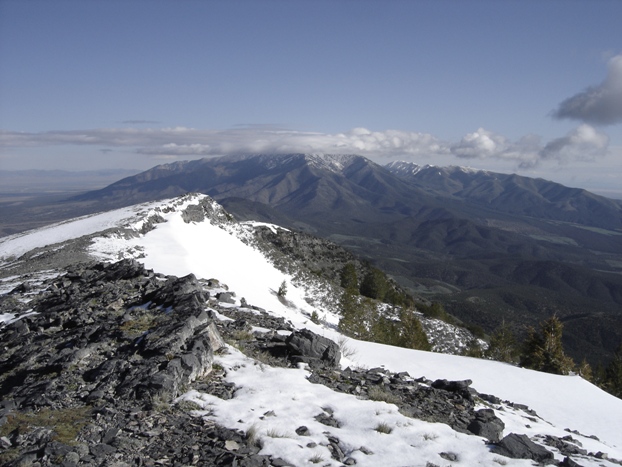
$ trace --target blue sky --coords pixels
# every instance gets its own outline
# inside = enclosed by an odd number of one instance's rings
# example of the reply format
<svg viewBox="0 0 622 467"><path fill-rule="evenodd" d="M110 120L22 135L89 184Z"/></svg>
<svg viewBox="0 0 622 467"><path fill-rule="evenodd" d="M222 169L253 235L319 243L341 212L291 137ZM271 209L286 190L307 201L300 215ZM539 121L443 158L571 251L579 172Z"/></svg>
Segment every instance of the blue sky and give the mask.
<svg viewBox="0 0 622 467"><path fill-rule="evenodd" d="M462 165L540 177L600 191L622 191L622 1L474 1L372 1L272 0L235 1L83 0L68 1L0 0L0 169L51 169L148 168L159 163L235 153L274 152L359 153L383 164L398 158L423 164Z"/></svg>

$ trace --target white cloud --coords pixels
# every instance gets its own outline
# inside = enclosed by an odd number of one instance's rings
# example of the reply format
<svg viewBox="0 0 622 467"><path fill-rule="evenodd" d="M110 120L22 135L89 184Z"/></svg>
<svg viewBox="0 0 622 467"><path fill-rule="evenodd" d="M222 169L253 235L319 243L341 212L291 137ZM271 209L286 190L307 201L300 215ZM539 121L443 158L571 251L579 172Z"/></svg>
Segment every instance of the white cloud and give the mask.
<svg viewBox="0 0 622 467"><path fill-rule="evenodd" d="M530 166L536 164L539 158L539 153L541 149L540 138L534 135L530 135L523 137L515 143L501 135L494 133L483 128L479 128L476 132L468 134L458 143L451 145L450 149L452 154L460 158L471 159L496 159L516 162L520 166Z"/></svg>
<svg viewBox="0 0 622 467"><path fill-rule="evenodd" d="M254 128L222 130L200 130L181 127L176 128L150 129L123 128L119 129L97 129L82 131L54 131L38 133L0 132L0 145L6 147L26 147L50 145L95 145L109 147L122 146L136 148L137 153L154 156L205 156L250 153L284 153L307 152L342 153L356 153L368 156L391 157L407 155L422 156L448 154L448 147L430 134L392 130L375 132L362 128L356 128L348 132L333 134Z"/></svg>
<svg viewBox="0 0 622 467"><path fill-rule="evenodd" d="M610 58L608 65L608 74L606 78L600 85L589 88L563 101L552 115L556 118L561 119L567 118L582 121L588 123L606 125L622 122L622 54Z"/></svg>
<svg viewBox="0 0 622 467"><path fill-rule="evenodd" d="M591 160L608 152L608 137L587 124L583 124L565 136L554 140L543 146L538 136L528 135L513 142L504 136L482 128L466 135L457 144L443 141L428 133L410 132L396 130L372 131L365 128L355 128L347 132L332 134L257 127L252 127L223 130L201 130L183 127L152 129L118 128L77 131L55 131L36 133L0 132L0 147L43 147L57 145L92 146L109 151L114 148L121 148L160 161L236 154L339 153L359 154L374 159L401 159L445 161L452 157L511 163L517 168L537 167L541 162L550 161L565 163L575 160Z"/></svg>
<svg viewBox="0 0 622 467"><path fill-rule="evenodd" d="M534 167L545 161L555 161L559 163L566 163L580 160L584 161L593 160L606 154L608 150L609 140L607 135L586 124L582 124L567 135L553 140L542 147L539 137L534 135L525 136L514 143L505 137L481 128L475 132L468 134L459 142L450 146L451 153L459 158L472 159L492 159L513 161L521 168Z"/></svg>
<svg viewBox="0 0 622 467"><path fill-rule="evenodd" d="M608 136L589 125L583 124L572 131L565 137L558 138L550 142L544 147L540 153L542 159L545 160L555 159L561 162L567 162L570 160L593 160L597 157L605 155L607 151L609 143Z"/></svg>

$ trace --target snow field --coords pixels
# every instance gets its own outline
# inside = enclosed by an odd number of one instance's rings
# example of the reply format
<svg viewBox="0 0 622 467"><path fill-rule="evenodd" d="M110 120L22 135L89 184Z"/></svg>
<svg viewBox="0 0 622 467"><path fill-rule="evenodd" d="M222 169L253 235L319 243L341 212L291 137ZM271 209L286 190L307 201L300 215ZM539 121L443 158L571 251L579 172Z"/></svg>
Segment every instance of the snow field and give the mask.
<svg viewBox="0 0 622 467"><path fill-rule="evenodd" d="M191 391L180 398L195 402L205 410L202 414L225 426L254 433L262 448L261 453L283 458L296 465L312 465L315 461L324 466L339 466L344 464L333 459L327 446L329 435L338 438L340 447L346 456L355 459L358 466L373 466L426 465L426 462L448 463L438 455L443 452L456 454L461 465L498 466L500 457L490 452L481 438L456 432L444 424L423 422L401 415L394 404L358 399L354 396L335 392L324 386L310 383L306 378L308 374L307 370L277 368L264 365L248 358L232 347L228 347L228 354L216 357L214 361L225 369L227 381L235 383L238 388L233 399L223 400L207 394ZM315 420L315 415L332 411L334 418L341 424L339 428L327 426ZM310 432L309 436L299 436L295 430L304 425ZM377 432L381 424L391 429L390 433ZM532 465L527 461L511 461L511 465Z"/></svg>
<svg viewBox="0 0 622 467"><path fill-rule="evenodd" d="M97 214L86 216L50 225L40 229L25 232L0 239L0 261L5 261L11 257L18 257L33 249L62 242L101 231L121 225L143 214L150 209L162 204L162 202L152 202Z"/></svg>

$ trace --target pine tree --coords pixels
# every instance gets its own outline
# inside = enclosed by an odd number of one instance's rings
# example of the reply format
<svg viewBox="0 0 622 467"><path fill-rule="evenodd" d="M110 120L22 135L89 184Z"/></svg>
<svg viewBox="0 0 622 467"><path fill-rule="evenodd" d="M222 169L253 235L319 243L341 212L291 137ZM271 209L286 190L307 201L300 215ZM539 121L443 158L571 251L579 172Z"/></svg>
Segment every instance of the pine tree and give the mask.
<svg viewBox="0 0 622 467"><path fill-rule="evenodd" d="M398 343L399 346L407 348L431 351L431 346L424 331L420 321L414 311L410 309L402 308L399 313L400 323L400 329Z"/></svg>
<svg viewBox="0 0 622 467"><path fill-rule="evenodd" d="M477 338L473 338L467 343L467 347L462 351L462 355L464 356L476 358L484 358L485 354Z"/></svg>
<svg viewBox="0 0 622 467"><path fill-rule="evenodd" d="M360 287L360 293L365 296L373 299L384 300L385 297L389 289L389 285L383 272L375 268L370 268L361 282Z"/></svg>
<svg viewBox="0 0 622 467"><path fill-rule="evenodd" d="M591 365L587 362L588 361L584 358L581 363L577 368L577 371L580 376L584 379L591 382L594 380L594 374Z"/></svg>
<svg viewBox="0 0 622 467"><path fill-rule="evenodd" d="M374 320L376 311L376 305L370 299L362 299L350 291L346 290L342 295L340 302L340 310L341 318L339 322L339 327L340 331L357 339L370 340L372 333L372 324Z"/></svg>
<svg viewBox="0 0 622 467"><path fill-rule="evenodd" d="M518 356L519 352L516 339L509 326L503 321L501 325L491 336L489 346L485 354L488 358L502 362L515 363L518 361Z"/></svg>
<svg viewBox="0 0 622 467"><path fill-rule="evenodd" d="M605 370L605 387L607 391L618 398L622 398L622 343L616 351L612 360Z"/></svg>
<svg viewBox="0 0 622 467"><path fill-rule="evenodd" d="M562 337L563 325L556 315L540 323L540 333L537 333L532 327L529 331L529 335L524 346L524 351L521 360L521 365L530 368L541 371L557 374L569 374L574 368L574 363L570 357L566 356L563 350Z"/></svg>
<svg viewBox="0 0 622 467"><path fill-rule="evenodd" d="M344 289L358 292L359 287L357 274L356 273L356 269L354 263L348 262L343 268L340 275L340 284Z"/></svg>

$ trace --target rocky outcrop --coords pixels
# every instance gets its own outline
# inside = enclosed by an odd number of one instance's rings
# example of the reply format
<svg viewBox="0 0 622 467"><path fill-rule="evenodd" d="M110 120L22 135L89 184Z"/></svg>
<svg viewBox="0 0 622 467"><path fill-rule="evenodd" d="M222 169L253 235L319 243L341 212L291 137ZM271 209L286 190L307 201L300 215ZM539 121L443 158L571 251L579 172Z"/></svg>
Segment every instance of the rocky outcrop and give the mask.
<svg viewBox="0 0 622 467"><path fill-rule="evenodd" d="M393 373L383 368L375 368L367 370L346 368L345 370L330 370L316 369L310 377L310 381L328 386L337 391L353 394L361 398L380 400L395 404L404 415L426 421L447 424L457 431L480 436L498 441L505 425L494 413L492 409L475 410L477 391L469 388L471 381L454 381L440 380L433 382L420 378L416 380L407 373Z"/></svg>
<svg viewBox="0 0 622 467"><path fill-rule="evenodd" d="M479 394L468 380L458 381L415 379L407 373L393 373L383 368L361 369L339 368L340 346L308 329L296 330L291 323L243 301L243 307L222 303L234 294L216 280L199 280L191 274L181 278L153 273L131 259L112 264L93 263L75 266L60 276L52 276L36 286L32 281L18 285L10 294L0 295L0 312L18 314L21 318L0 328L2 359L0 363L0 466L144 466L167 465L262 466L289 465L283 460L259 454L261 448L244 432L219 426L206 418L193 416L192 411L200 408L193 403L175 397L191 389L223 399L235 398L236 386L225 379L223 368L213 365L213 356L228 342L263 364L293 367L303 363L310 369L309 381L361 398L394 403L402 414L426 421L448 424L456 431L482 437L498 455L531 459L540 463L553 463L552 452L533 442L544 443L565 456L561 465L574 465L588 454L572 436L531 438L513 433L503 437L504 424L497 416L503 402L491 395ZM327 441L333 459L348 466L355 460L345 455L345 446L332 434ZM328 427L339 427L340 422L328 407L314 418ZM504 404L533 418L538 416L526 406ZM458 454L441 451L440 457L455 463ZM483 401L495 408L476 409ZM302 437L305 426L296 431Z"/></svg>
<svg viewBox="0 0 622 467"><path fill-rule="evenodd" d="M213 353L224 345L207 304L211 293L192 275L180 278L163 276L146 270L136 261L126 260L110 265L98 264L75 267L62 276L48 281L46 292L28 299L33 313L0 329L4 357L0 365L0 465L154 465L155 459L174 459L185 464L218 465L270 465L270 457L257 455L259 448L247 443L243 433L219 427L189 415L188 410L171 404L172 400L191 384L231 398L232 389L211 381ZM4 311L25 312L23 293L29 287L19 287L13 293L0 297Z"/></svg>
<svg viewBox="0 0 622 467"><path fill-rule="evenodd" d="M520 459L531 459L537 462L544 463L548 463L554 459L553 453L530 440L528 436L521 434L510 433L491 448L493 452L506 457Z"/></svg>

